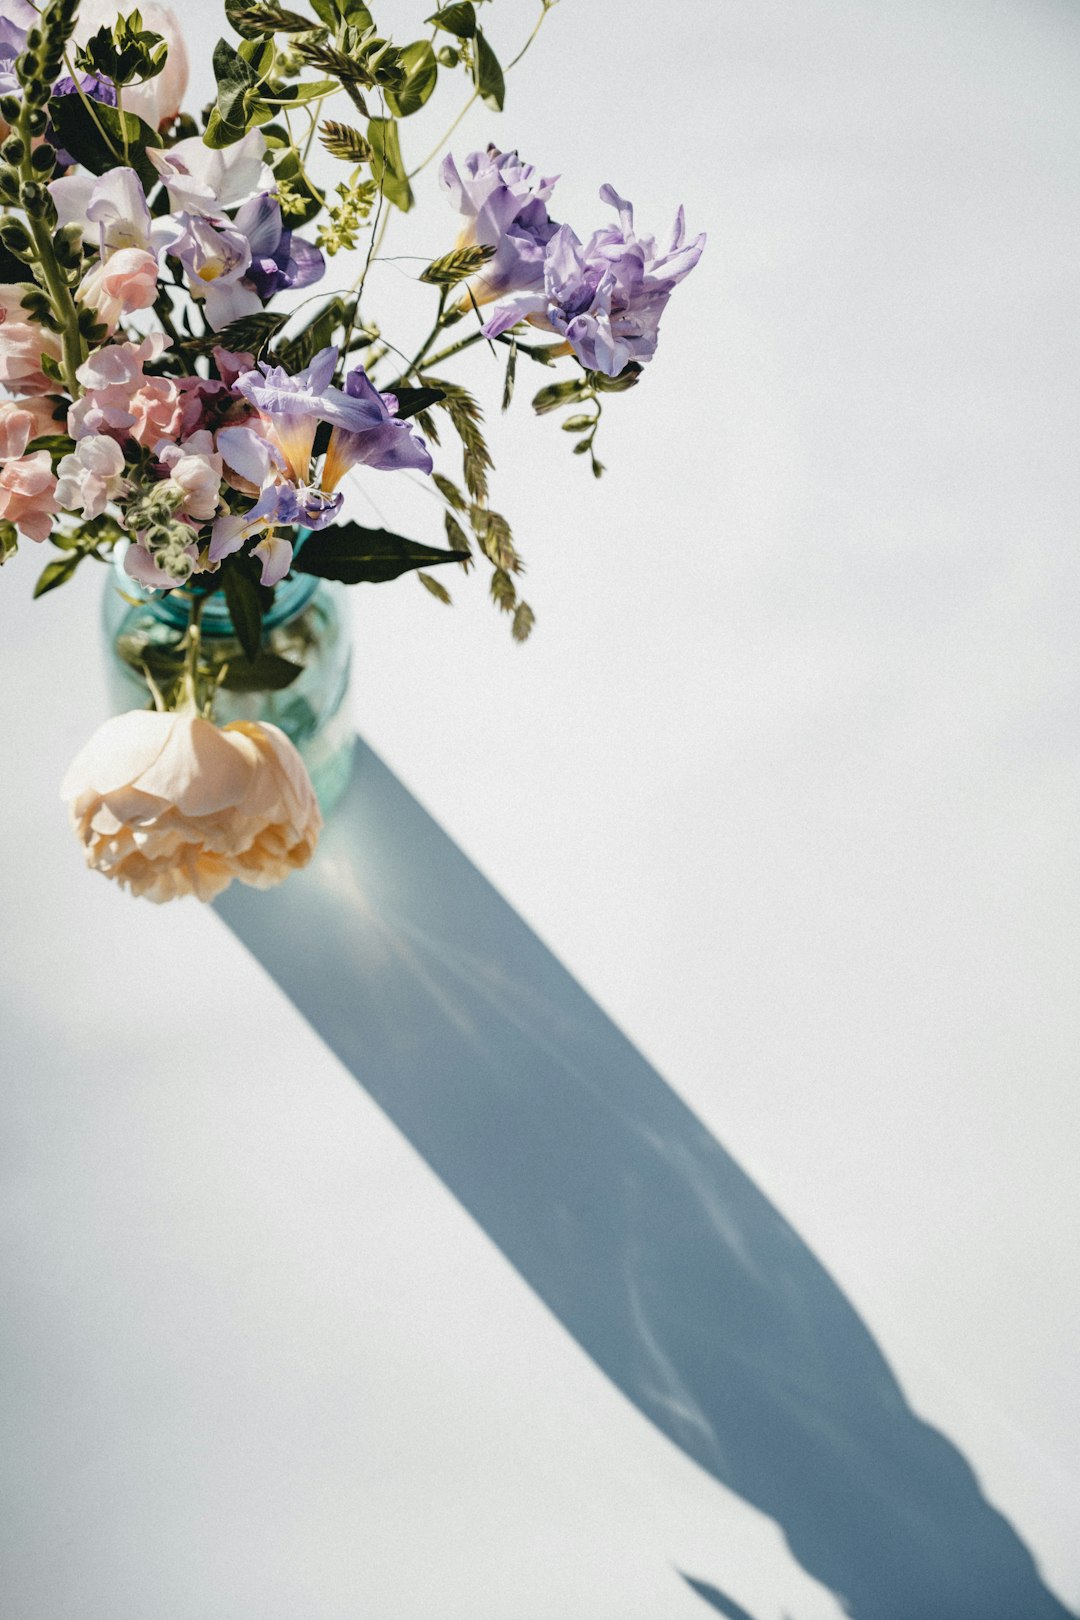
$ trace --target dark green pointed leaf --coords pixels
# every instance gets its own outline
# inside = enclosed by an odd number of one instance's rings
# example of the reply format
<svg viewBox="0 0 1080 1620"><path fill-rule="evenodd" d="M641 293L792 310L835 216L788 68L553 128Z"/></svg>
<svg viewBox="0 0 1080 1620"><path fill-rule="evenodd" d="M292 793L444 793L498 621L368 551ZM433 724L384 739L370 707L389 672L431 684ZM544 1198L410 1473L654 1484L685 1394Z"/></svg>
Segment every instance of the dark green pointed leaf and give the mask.
<svg viewBox="0 0 1080 1620"><path fill-rule="evenodd" d="M366 529L352 522L317 531L307 537L294 558L294 568L300 572L353 584L363 582L379 583L391 580L408 571L462 560L468 553L442 550L410 540L382 529Z"/></svg>
<svg viewBox="0 0 1080 1620"><path fill-rule="evenodd" d="M453 3L442 8L425 21L463 39L471 39L476 35L477 29L475 8L471 0L459 0L459 3Z"/></svg>
<svg viewBox="0 0 1080 1620"><path fill-rule="evenodd" d="M80 165L96 175L124 164L124 137L128 138L127 162L136 172L148 191L161 179L144 152L147 146L160 147L162 142L159 134L131 112L119 113L116 108L95 102L92 115L81 97L76 93L51 98L48 114L63 147L77 155Z"/></svg>
<svg viewBox="0 0 1080 1620"><path fill-rule="evenodd" d="M367 134L372 148L372 173L387 199L405 213L411 208L413 199L400 149L397 124L394 119L370 118Z"/></svg>
<svg viewBox="0 0 1080 1620"><path fill-rule="evenodd" d="M430 41L421 40L402 48L400 58L405 78L399 88L386 90L386 101L390 111L397 117L407 117L414 113L427 102L437 83L438 67Z"/></svg>
<svg viewBox="0 0 1080 1620"><path fill-rule="evenodd" d="M37 580L33 593L35 599L64 583L72 577L85 553L81 551L70 553L46 566Z"/></svg>
<svg viewBox="0 0 1080 1620"><path fill-rule="evenodd" d="M497 58L482 31L478 29L476 33L474 73L475 82L486 105L497 111L503 110L505 95L505 86L503 73Z"/></svg>
<svg viewBox="0 0 1080 1620"><path fill-rule="evenodd" d="M292 684L303 671L303 666L290 660L260 649L251 661L230 664L221 683L227 690L238 691L281 690Z"/></svg>
<svg viewBox="0 0 1080 1620"><path fill-rule="evenodd" d="M240 566L226 564L222 569L220 577L231 619L246 658L253 664L260 652L262 631L262 612L257 581Z"/></svg>
<svg viewBox="0 0 1080 1620"><path fill-rule="evenodd" d="M443 391L435 388L399 388L392 391L397 401L397 419L406 419L417 415L445 398Z"/></svg>

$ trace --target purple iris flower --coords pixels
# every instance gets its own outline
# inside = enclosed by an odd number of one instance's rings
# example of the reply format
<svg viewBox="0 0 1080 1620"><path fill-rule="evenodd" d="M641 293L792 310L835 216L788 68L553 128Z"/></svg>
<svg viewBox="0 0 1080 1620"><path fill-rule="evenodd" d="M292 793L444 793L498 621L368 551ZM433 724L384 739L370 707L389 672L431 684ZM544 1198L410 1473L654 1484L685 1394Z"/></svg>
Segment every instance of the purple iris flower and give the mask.
<svg viewBox="0 0 1080 1620"><path fill-rule="evenodd" d="M440 184L464 219L458 246L475 244L495 247L495 253L473 280L472 289L477 302L488 302L514 291L538 288L543 285L545 249L559 227L548 216L546 205L558 177L542 177L533 166L522 163L516 151L505 153L490 145L485 152L474 152L465 159L462 174L451 155L446 156L439 170Z"/></svg>
<svg viewBox="0 0 1080 1620"><path fill-rule="evenodd" d="M600 198L619 209L620 225L595 232L585 247L568 226L560 227L549 243L545 255L543 292L522 294L500 305L483 328L485 335L495 337L522 320L560 335L585 368L611 376L617 376L631 361L643 363L652 358L657 346L659 321L674 288L697 263L705 243L704 233L687 242L684 215L680 207L668 247L660 251L653 238L634 234L632 206L606 185Z"/></svg>
<svg viewBox="0 0 1080 1620"><path fill-rule="evenodd" d="M78 95L80 87L86 97L103 105L113 107L117 105L116 91L110 79L93 74L86 74L81 77L78 87L72 77L66 76L55 82L52 91L53 98ZM58 164L65 168L75 166L79 161L77 157L64 149L60 144L56 130L50 122L46 130L46 139L56 146Z"/></svg>
<svg viewBox="0 0 1080 1620"><path fill-rule="evenodd" d="M416 469L430 475L433 467L432 457L422 438L410 429L408 422L397 418L397 399L392 395L378 394L361 366L350 371L344 388L348 397L363 402L379 413L379 418L373 424L356 429L335 425L331 434L323 469L322 484L324 490L333 491L346 471L359 462L380 470Z"/></svg>
<svg viewBox="0 0 1080 1620"><path fill-rule="evenodd" d="M238 377L235 389L271 421L291 480L298 485L307 484L316 427L321 420L353 433L381 426L386 413L381 401L353 396L330 385L339 353L333 345L319 352L308 367L292 376L282 368L264 363Z"/></svg>
<svg viewBox="0 0 1080 1620"><path fill-rule="evenodd" d="M241 206L232 224L233 229L249 241L251 252L251 262L243 278L264 303L282 289L305 287L320 279L324 272L325 262L321 251L313 244L284 229L279 203L272 194L262 193Z"/></svg>

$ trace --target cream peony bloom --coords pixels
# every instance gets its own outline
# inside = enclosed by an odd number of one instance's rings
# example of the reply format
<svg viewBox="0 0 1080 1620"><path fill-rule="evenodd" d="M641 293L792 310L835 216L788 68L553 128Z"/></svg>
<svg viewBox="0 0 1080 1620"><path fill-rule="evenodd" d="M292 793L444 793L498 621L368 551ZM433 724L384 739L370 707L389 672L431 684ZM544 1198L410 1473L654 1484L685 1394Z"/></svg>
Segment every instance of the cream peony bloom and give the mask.
<svg viewBox="0 0 1080 1620"><path fill-rule="evenodd" d="M237 721L221 729L194 713L135 711L113 717L100 726L68 768L61 789L89 865L156 903L191 894L207 902L236 879L259 888L271 887L310 860L323 822L311 783L298 751L281 730L270 724Z"/></svg>

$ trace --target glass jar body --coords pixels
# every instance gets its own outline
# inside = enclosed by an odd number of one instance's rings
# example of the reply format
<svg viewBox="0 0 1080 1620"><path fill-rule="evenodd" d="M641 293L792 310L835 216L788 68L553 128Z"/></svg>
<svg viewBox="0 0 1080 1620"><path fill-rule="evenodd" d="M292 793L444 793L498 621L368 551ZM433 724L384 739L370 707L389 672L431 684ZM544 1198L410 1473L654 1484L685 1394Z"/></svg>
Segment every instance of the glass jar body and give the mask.
<svg viewBox="0 0 1080 1620"><path fill-rule="evenodd" d="M348 698L352 654L344 586L299 574L278 585L273 606L264 618L263 653L299 666L301 673L281 688L259 684L259 666L246 661L221 591L206 596L200 619L200 661L213 678L225 674L214 698L213 717L220 726L236 720L271 722L287 734L303 757L325 815L338 799L349 778L354 733ZM125 573L120 555L106 585L103 612L110 706L115 713L154 705L148 674L159 687L178 676L185 656L179 646L189 623L190 595L182 589L166 593L145 591Z"/></svg>

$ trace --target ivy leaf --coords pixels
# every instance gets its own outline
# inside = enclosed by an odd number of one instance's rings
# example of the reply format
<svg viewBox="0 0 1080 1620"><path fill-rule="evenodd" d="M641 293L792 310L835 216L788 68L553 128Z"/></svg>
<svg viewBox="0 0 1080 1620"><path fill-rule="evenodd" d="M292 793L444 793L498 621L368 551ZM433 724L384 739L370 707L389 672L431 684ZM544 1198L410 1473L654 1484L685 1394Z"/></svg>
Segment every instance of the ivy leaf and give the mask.
<svg viewBox="0 0 1080 1620"><path fill-rule="evenodd" d="M34 599L63 584L72 577L86 553L82 551L76 551L46 565L38 579L33 592Z"/></svg>
<svg viewBox="0 0 1080 1620"><path fill-rule="evenodd" d="M459 0L459 3L453 3L442 8L426 20L427 24L432 24L462 39L471 39L476 35L477 29L475 9L472 0Z"/></svg>
<svg viewBox="0 0 1080 1620"><path fill-rule="evenodd" d="M303 666L290 660L264 650L259 650L254 658L243 663L234 663L229 665L221 683L226 689L234 691L283 690L293 683L303 671Z"/></svg>
<svg viewBox="0 0 1080 1620"><path fill-rule="evenodd" d="M388 200L405 213L411 208L413 199L400 149L397 123L394 119L371 118L368 127L368 135L372 149L372 168L373 176Z"/></svg>
<svg viewBox="0 0 1080 1620"><path fill-rule="evenodd" d="M95 102L93 116L87 109L82 97L76 93L54 97L49 102L49 117L63 147L77 154L80 165L98 176L124 163L124 136L128 147L127 163L135 170L147 192L161 179L146 156L145 147L161 147L161 136L134 114Z"/></svg>
<svg viewBox="0 0 1080 1620"><path fill-rule="evenodd" d="M366 529L354 523L347 523L314 532L307 537L295 556L293 566L297 571L350 584L387 582L411 570L462 560L467 552L447 551L415 542L382 529Z"/></svg>
<svg viewBox="0 0 1080 1620"><path fill-rule="evenodd" d="M423 282L445 288L450 288L480 270L494 255L496 249L491 245L475 244L455 249L432 262L421 273L419 279Z"/></svg>
<svg viewBox="0 0 1080 1620"><path fill-rule="evenodd" d="M252 575L239 566L224 566L221 572L222 585L231 619L246 658L252 665L260 654L262 629L262 610L257 583Z"/></svg>
<svg viewBox="0 0 1080 1620"><path fill-rule="evenodd" d="M450 594L442 584L424 572L418 572L417 577L426 590L441 602L450 606L452 601Z"/></svg>
<svg viewBox="0 0 1080 1620"><path fill-rule="evenodd" d="M475 39L474 80L483 100L492 110L503 111L505 97L505 84L502 70L495 54L482 31L477 29Z"/></svg>
<svg viewBox="0 0 1080 1620"><path fill-rule="evenodd" d="M391 112L398 117L407 117L419 110L431 96L437 82L438 66L430 41L421 40L404 47L399 55L404 75L400 88L386 90L386 102Z"/></svg>
<svg viewBox="0 0 1080 1620"><path fill-rule="evenodd" d="M399 388L392 391L397 401L397 419L403 420L417 415L445 398L443 391L436 388Z"/></svg>

